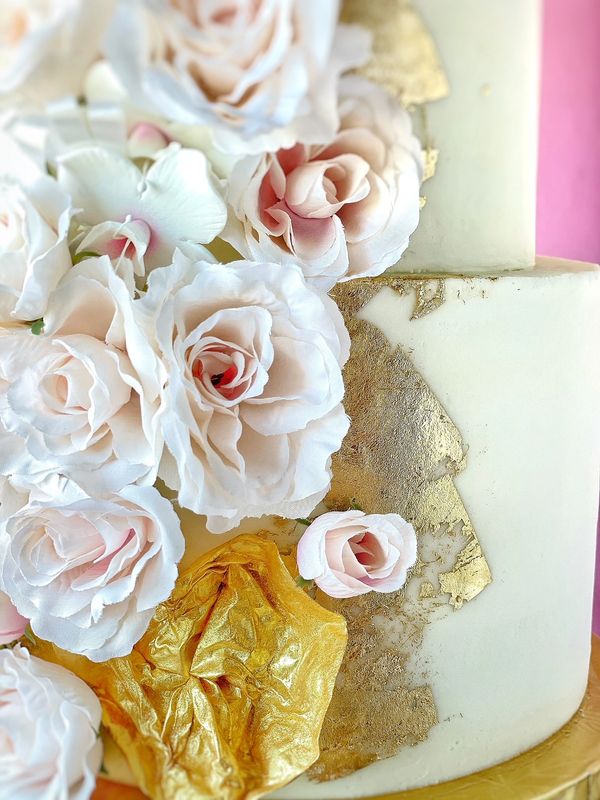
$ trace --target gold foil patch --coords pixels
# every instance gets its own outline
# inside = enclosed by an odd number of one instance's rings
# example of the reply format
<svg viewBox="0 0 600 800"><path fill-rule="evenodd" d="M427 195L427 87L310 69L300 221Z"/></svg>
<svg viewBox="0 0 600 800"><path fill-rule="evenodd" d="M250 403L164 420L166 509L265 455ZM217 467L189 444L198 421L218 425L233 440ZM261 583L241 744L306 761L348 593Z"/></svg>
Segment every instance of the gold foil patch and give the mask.
<svg viewBox="0 0 600 800"><path fill-rule="evenodd" d="M410 107L441 99L449 94L449 85L434 41L423 21L409 0L344 0L341 18L343 22L363 25L373 33L373 59L357 72L383 86L397 96L405 106Z"/></svg>
<svg viewBox="0 0 600 800"><path fill-rule="evenodd" d="M158 608L148 630L129 656L97 665L42 642L35 653L70 668L96 690L103 706L103 722L127 757L140 788L155 800L253 800L286 784L313 764L319 753L318 738L347 640L344 619L318 605L298 588L282 562L274 543L251 535L239 537L208 553L180 577L171 598Z"/></svg>
<svg viewBox="0 0 600 800"><path fill-rule="evenodd" d="M343 510L355 505L369 513L399 513L414 525L419 539L419 559L402 591L392 594L371 594L348 600L334 600L318 593L317 597L327 608L343 615L348 623L349 643L321 736L321 756L309 774L318 781L341 777L374 761L394 755L401 747L425 740L438 719L431 689L414 668L428 623L478 595L492 579L471 522L453 480L464 469L466 447L455 425L413 364L408 353L391 345L379 329L359 318L360 309L384 286L415 297L413 319L435 310L444 302L444 281L385 275L378 279L339 284L333 294L342 311L352 339L351 356L345 370L345 407L353 423L340 451L334 458L332 488L325 502L329 508Z"/></svg>

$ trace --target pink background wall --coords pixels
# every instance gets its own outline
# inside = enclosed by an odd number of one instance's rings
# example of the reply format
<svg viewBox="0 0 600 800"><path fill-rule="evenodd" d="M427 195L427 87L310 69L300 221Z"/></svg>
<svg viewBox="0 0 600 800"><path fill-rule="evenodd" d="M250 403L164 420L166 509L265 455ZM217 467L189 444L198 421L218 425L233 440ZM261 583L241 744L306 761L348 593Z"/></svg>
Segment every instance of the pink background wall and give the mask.
<svg viewBox="0 0 600 800"><path fill-rule="evenodd" d="M600 0L544 0L545 7L539 185L538 190L538 253L600 263L600 45ZM597 578L595 609L595 630L600 635L600 547L596 562Z"/></svg>

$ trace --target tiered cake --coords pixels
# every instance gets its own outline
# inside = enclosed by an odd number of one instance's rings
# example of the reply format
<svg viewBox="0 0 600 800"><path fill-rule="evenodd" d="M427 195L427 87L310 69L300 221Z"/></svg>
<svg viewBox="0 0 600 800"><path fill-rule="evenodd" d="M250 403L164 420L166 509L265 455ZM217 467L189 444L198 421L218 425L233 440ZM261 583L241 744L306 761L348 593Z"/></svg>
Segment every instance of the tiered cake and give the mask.
<svg viewBox="0 0 600 800"><path fill-rule="evenodd" d="M381 796L468 775L522 753L558 730L576 712L587 686L600 456L600 269L590 265L535 258L535 192L540 6L539 0L253 0L111 0L40 4L18 0L0 18L0 267L0 646L0 737L0 760L9 775L0 795L90 800L102 758L110 780L133 783L154 800L319 800ZM68 54L82 69L70 75Z"/></svg>

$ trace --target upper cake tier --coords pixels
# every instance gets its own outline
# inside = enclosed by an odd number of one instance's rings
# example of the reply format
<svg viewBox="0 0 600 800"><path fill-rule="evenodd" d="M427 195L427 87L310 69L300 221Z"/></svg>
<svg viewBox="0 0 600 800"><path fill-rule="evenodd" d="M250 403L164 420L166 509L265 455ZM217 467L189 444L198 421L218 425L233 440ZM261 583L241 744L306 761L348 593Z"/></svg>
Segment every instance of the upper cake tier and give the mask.
<svg viewBox="0 0 600 800"><path fill-rule="evenodd" d="M451 88L446 98L429 104L415 113L415 128L423 142L440 150L436 174L422 189L427 201L420 223L399 266L401 270L471 272L485 269L530 267L534 262L541 3L537 0L414 0L414 4L432 35Z"/></svg>

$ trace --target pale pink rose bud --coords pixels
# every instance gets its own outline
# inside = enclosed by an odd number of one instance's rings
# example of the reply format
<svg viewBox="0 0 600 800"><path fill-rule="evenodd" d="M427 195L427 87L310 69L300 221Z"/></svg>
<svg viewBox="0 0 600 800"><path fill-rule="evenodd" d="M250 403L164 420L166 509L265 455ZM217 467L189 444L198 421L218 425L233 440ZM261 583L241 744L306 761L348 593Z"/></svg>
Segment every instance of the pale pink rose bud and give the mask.
<svg viewBox="0 0 600 800"><path fill-rule="evenodd" d="M131 130L128 139L128 145L129 153L132 158L142 158L151 157L168 146L171 140L159 127L151 123L145 122L139 122Z"/></svg>
<svg viewBox="0 0 600 800"><path fill-rule="evenodd" d="M332 597L345 598L360 595L371 591L384 592L395 592L405 584L408 570L415 564L417 553L416 535L412 526L397 514L367 515L357 509L344 512L332 512L321 515L307 528L298 545L297 560L300 575L307 580L314 580L321 590Z"/></svg>
<svg viewBox="0 0 600 800"><path fill-rule="evenodd" d="M4 593L0 591L0 645L4 645L9 644L21 638L26 630L28 624L28 620L20 615L8 596Z"/></svg>

